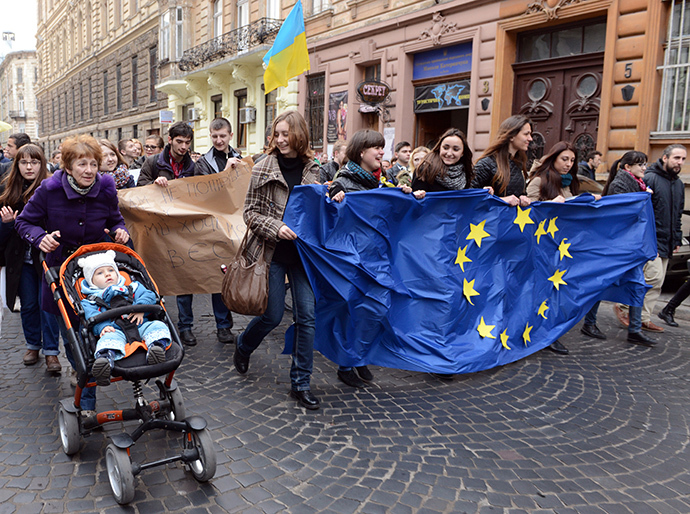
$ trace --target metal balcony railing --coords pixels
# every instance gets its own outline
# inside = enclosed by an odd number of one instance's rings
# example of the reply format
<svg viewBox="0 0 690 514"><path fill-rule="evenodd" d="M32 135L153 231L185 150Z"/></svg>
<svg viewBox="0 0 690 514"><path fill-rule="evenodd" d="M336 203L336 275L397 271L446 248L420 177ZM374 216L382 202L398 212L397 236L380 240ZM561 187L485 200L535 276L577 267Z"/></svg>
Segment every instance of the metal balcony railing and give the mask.
<svg viewBox="0 0 690 514"><path fill-rule="evenodd" d="M254 22L217 37L209 41L185 51L178 64L179 69L183 71L189 71L225 57L240 54L258 46L272 42L282 24L282 20L262 18Z"/></svg>
<svg viewBox="0 0 690 514"><path fill-rule="evenodd" d="M9 117L15 119L25 119L26 117L26 112L23 110L13 110L9 111Z"/></svg>

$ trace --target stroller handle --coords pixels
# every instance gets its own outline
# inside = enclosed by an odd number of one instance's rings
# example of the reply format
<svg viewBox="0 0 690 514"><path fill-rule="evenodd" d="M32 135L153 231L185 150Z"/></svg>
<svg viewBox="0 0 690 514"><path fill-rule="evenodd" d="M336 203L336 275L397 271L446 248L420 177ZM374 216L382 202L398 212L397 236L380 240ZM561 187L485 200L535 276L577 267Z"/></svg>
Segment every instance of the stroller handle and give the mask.
<svg viewBox="0 0 690 514"><path fill-rule="evenodd" d="M87 320L89 327L107 320L118 318L126 314L143 312L144 313L160 313L163 311L163 307L159 305L150 305L147 304L143 305L132 305L114 308L92 317Z"/></svg>

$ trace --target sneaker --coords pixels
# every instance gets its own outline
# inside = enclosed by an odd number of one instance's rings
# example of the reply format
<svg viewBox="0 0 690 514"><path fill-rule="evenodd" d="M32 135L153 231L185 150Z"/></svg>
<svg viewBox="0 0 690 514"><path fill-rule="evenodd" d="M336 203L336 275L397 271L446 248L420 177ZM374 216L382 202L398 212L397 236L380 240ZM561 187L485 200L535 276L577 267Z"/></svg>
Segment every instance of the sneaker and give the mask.
<svg viewBox="0 0 690 514"><path fill-rule="evenodd" d="M650 321L651 322L643 322L642 325L642 329L647 331L659 333L664 332L664 328L660 327L661 326L656 325Z"/></svg>
<svg viewBox="0 0 690 514"><path fill-rule="evenodd" d="M614 304L613 307L614 312L620 324L627 328L629 325L629 317L628 313L624 312L620 307L618 304Z"/></svg>
<svg viewBox="0 0 690 514"><path fill-rule="evenodd" d="M106 386L110 385L110 377L113 364L112 358L107 354L102 354L97 357L92 367L91 373L98 386Z"/></svg>
<svg viewBox="0 0 690 514"><path fill-rule="evenodd" d="M157 364L165 362L166 358L165 351L161 345L154 343L148 348L147 353L147 364Z"/></svg>

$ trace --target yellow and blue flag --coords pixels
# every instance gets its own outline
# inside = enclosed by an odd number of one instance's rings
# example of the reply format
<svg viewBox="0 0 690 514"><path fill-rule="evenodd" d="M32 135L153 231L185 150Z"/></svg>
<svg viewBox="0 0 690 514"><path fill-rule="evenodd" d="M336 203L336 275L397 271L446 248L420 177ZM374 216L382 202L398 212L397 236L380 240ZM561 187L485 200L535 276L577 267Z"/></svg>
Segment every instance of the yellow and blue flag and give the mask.
<svg viewBox="0 0 690 514"><path fill-rule="evenodd" d="M641 306L647 289L642 270L643 264L657 255L652 197L647 193L616 194L596 201L588 193L564 203L537 202L526 208L513 207L482 190L430 193L421 202L393 187L347 194L344 203L335 203L325 198L325 186L298 186L291 194L283 221L299 235L296 243L316 297L316 328L314 348L333 361L344 366L376 365L424 372L461 373L478 371L513 362L548 346L579 322L594 304L601 299Z"/></svg>
<svg viewBox="0 0 690 514"><path fill-rule="evenodd" d="M310 69L303 12L301 1L298 0L283 23L272 46L263 58L266 68L264 74L265 93L267 94L280 86L288 86L288 80Z"/></svg>

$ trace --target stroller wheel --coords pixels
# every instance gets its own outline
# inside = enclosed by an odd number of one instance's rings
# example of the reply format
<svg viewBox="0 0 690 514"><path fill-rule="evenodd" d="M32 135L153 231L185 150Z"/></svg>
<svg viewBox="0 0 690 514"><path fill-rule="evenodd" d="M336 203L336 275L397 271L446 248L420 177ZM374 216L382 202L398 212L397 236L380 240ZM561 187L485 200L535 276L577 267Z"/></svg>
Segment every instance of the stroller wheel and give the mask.
<svg viewBox="0 0 690 514"><path fill-rule="evenodd" d="M186 413L183 396L179 388L176 388L168 393L171 404L171 408L170 419L174 421L184 421L186 417Z"/></svg>
<svg viewBox="0 0 690 514"><path fill-rule="evenodd" d="M209 432L206 428L201 430L193 430L185 436L190 438L191 447L197 449L199 453L199 459L188 464L195 479L200 482L205 482L209 480L215 475L216 467L216 454L213 446L213 442Z"/></svg>
<svg viewBox="0 0 690 514"><path fill-rule="evenodd" d="M81 443L79 425L78 414L69 412L60 405L58 415L60 437L64 453L67 455L74 455L79 451Z"/></svg>
<svg viewBox="0 0 690 514"><path fill-rule="evenodd" d="M130 459L126 450L118 448L113 444L109 444L106 450L106 465L108 476L113 494L117 502L122 505L131 502L135 495L134 478Z"/></svg>

